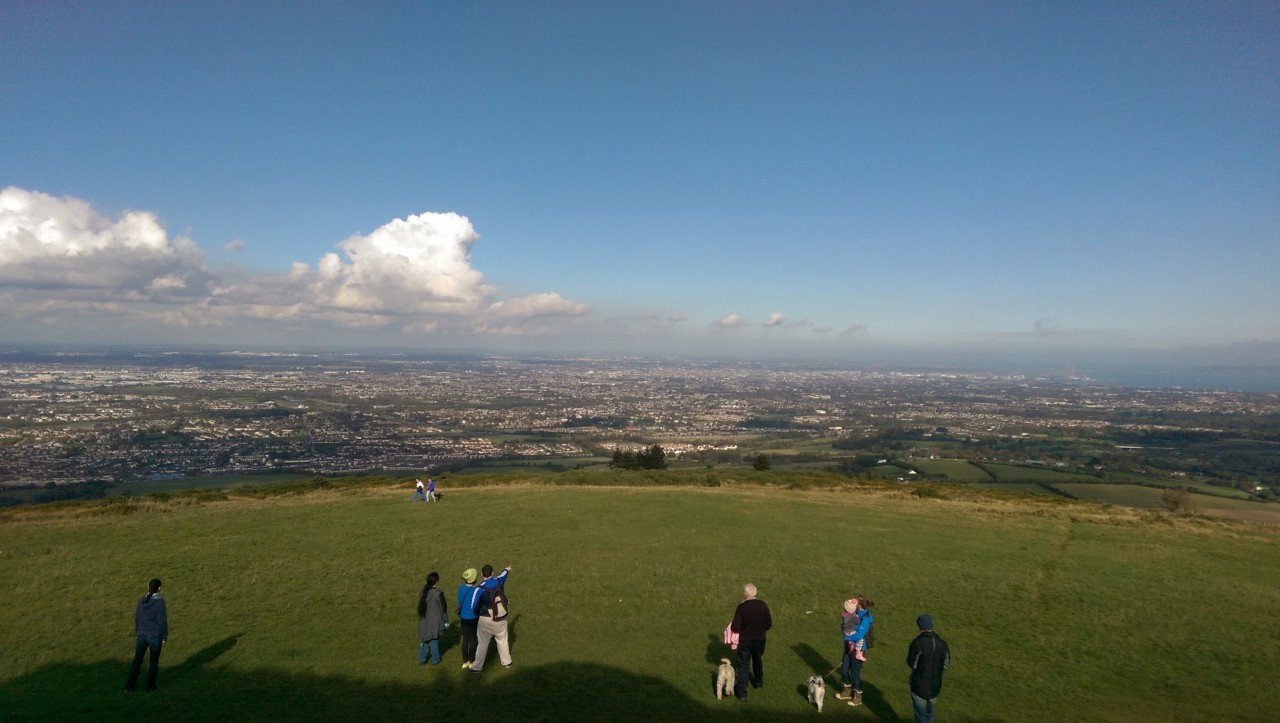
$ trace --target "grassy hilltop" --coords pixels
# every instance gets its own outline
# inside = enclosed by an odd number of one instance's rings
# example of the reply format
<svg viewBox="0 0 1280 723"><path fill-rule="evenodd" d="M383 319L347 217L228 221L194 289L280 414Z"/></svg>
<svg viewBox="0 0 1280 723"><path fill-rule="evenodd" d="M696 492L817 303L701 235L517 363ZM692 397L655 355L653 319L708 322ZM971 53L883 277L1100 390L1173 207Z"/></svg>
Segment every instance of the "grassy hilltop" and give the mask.
<svg viewBox="0 0 1280 723"><path fill-rule="evenodd" d="M825 715L863 720L911 720L904 659L917 613L930 612L954 651L940 706L946 720L1280 720L1280 700L1266 692L1280 663L1275 620L1280 601L1280 532L1277 528L1167 515L1045 497L1023 498L947 487L939 496L819 474L720 475L693 471L450 479L441 504L410 503L411 486L367 484L267 496L198 492L167 498L7 510L0 517L0 601L4 614L0 707L4 720L421 720L786 720L817 715L803 700L802 682L838 663L839 602L857 592L874 599L878 641L864 670L865 706L855 710L830 697ZM461 671L456 623L446 632L444 666L418 666L414 606L426 572L440 571L450 606L461 569L486 563L515 567L510 580L514 668ZM713 698L714 663L729 653L719 638L747 580L756 583L775 616L766 654L766 686L744 703ZM132 607L151 576L163 577L172 626L156 694L121 692L132 647Z"/></svg>

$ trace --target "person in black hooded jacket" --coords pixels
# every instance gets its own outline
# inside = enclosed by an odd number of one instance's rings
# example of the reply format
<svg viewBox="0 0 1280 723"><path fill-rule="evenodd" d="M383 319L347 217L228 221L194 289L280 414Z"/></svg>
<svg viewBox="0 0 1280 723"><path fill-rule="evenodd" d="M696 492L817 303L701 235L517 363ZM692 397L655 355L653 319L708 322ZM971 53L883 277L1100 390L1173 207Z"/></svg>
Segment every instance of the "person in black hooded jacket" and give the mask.
<svg viewBox="0 0 1280 723"><path fill-rule="evenodd" d="M910 688L916 723L933 723L937 700L941 690L944 670L949 669L950 659L948 644L933 631L933 620L930 614L921 614L916 621L920 631L919 635L910 643L906 663L912 670L910 678Z"/></svg>
<svg viewBox="0 0 1280 723"><path fill-rule="evenodd" d="M167 618L167 611L164 599L159 593L162 581L157 578L149 582L148 593L139 600L135 612L135 654L124 689L129 692L135 691L144 655L150 650L150 656L146 687L146 692L156 690L159 658L163 644L167 642L169 632Z"/></svg>

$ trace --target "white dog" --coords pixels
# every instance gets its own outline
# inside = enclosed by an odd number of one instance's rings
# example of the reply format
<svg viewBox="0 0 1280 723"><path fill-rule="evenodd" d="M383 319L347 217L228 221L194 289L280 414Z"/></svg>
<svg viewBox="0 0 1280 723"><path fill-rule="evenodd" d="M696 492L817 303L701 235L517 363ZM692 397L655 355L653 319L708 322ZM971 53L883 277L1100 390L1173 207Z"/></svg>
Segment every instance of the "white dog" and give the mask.
<svg viewBox="0 0 1280 723"><path fill-rule="evenodd" d="M716 698L721 700L724 695L733 696L736 679L736 672L730 660L723 657L717 671L716 684Z"/></svg>
<svg viewBox="0 0 1280 723"><path fill-rule="evenodd" d="M808 702L816 705L818 713L822 711L825 695L825 685L823 679L819 676L815 675L810 677L807 682L808 692Z"/></svg>

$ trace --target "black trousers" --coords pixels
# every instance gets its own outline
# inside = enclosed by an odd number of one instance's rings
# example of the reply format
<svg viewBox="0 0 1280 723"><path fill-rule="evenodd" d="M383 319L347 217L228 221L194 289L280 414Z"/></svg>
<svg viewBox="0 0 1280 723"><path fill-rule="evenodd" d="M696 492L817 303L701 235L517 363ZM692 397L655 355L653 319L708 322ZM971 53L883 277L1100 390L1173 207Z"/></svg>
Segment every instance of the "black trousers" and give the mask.
<svg viewBox="0 0 1280 723"><path fill-rule="evenodd" d="M738 656L737 676L735 686L735 696L739 698L746 698L748 679L754 688L763 687L763 672L762 659L765 649L766 640L740 641L737 652ZM749 669L751 673L749 678Z"/></svg>
<svg viewBox="0 0 1280 723"><path fill-rule="evenodd" d="M476 657L478 645L478 619L461 619L462 637L462 657L464 662L474 662Z"/></svg>

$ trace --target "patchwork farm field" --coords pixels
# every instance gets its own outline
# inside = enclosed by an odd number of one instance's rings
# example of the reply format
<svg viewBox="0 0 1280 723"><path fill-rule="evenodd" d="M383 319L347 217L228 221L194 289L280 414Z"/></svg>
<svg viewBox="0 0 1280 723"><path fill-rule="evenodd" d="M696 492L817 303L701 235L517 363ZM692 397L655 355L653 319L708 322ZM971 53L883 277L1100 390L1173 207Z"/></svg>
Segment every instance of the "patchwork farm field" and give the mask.
<svg viewBox="0 0 1280 723"><path fill-rule="evenodd" d="M1163 490L1139 485L1059 483L1052 486L1063 490L1080 500L1089 500L1144 509L1160 509ZM1247 500L1203 494L1195 494L1190 497L1192 508L1196 512L1219 517L1268 522L1280 525L1280 506L1261 504Z"/></svg>
<svg viewBox="0 0 1280 723"><path fill-rule="evenodd" d="M1052 483L1078 481L1086 482L1097 481L1090 475L1058 471L1044 467L1035 467L984 462L979 466L994 476L995 481L1003 483L1014 482L1047 482Z"/></svg>
<svg viewBox="0 0 1280 723"><path fill-rule="evenodd" d="M911 464L930 476L945 475L949 481L966 483L989 482L993 481L993 476L981 468L963 460L945 459L934 460L924 459L912 459Z"/></svg>
<svg viewBox="0 0 1280 723"><path fill-rule="evenodd" d="M877 642L864 671L865 706L854 710L829 697L827 714L859 720L910 720L904 654L918 613L931 612L955 655L940 704L944 720L1260 720L1280 718L1280 700L1259 693L1259 676L1280 668L1280 649L1257 643L1258 621L1272 620L1280 600L1280 531L1273 527L1166 515L1041 496L1013 500L944 485L941 497L918 496L902 484L851 484L822 490L783 476L772 486L716 477L714 486L563 486L591 475L500 483L458 480L441 503L410 503L407 486L362 486L271 497L196 494L175 498L7 510L0 517L0 604L6 612L5 654L0 657L0 709L7 720L417 720L788 720L815 714L803 699L802 682L837 664L840 601L858 592L875 600ZM457 625L445 632L445 666L418 666L414 607L425 573L437 569L451 594L462 569L487 563L511 567L513 669L488 666L480 676L460 670ZM766 685L745 703L713 697L714 664L729 653L719 638L748 580L758 585L775 618L766 653ZM132 605L152 576L161 576L172 622L157 693L121 692L132 645ZM1187 625L1151 623L1188 619L1188 605L1207 599L1215 604Z"/></svg>
<svg viewBox="0 0 1280 723"><path fill-rule="evenodd" d="M1055 493L1039 485L1032 483L999 483L989 482L987 483L974 483L970 486L981 489L997 490L1007 492L1027 493L1038 494L1046 494L1050 495Z"/></svg>

